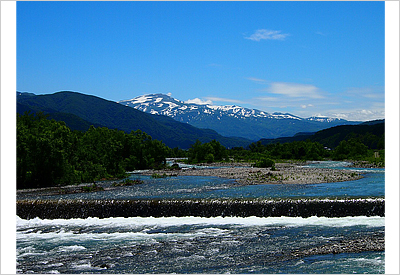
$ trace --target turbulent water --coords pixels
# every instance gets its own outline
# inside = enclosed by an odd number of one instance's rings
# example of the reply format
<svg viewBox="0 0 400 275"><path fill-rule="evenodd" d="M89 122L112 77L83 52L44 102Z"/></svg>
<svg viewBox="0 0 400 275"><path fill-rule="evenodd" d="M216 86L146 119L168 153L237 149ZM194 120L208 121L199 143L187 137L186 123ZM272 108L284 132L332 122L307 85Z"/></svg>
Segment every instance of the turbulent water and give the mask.
<svg viewBox="0 0 400 275"><path fill-rule="evenodd" d="M383 249L355 249L374 241L383 241L385 218L376 216L358 216L334 218L326 217L196 217L187 217L129 217L69 219L54 219L36 218L28 220L17 217L17 273L24 273L288 273L384 273L385 256ZM145 178L145 183L137 186L125 187L103 192L64 195L63 197L39 195L19 197L25 199L134 199L243 198L346 198L350 197L376 199L384 197L384 169L360 169L367 173L364 178L358 181L307 185L291 185L235 186L230 180L202 177L182 177L163 179L155 179ZM334 248L347 243L357 243L347 251L334 252ZM332 168L344 166L333 162L313 165L323 165Z"/></svg>
<svg viewBox="0 0 400 275"><path fill-rule="evenodd" d="M63 220L44 220L40 219L26 220L18 219L17 225L18 259L17 272L60 273L222 273L384 273L384 252L372 252L341 254L313 255L296 257L294 251L301 251L331 243L337 243L344 239L358 238L375 234L383 234L384 226L384 217L309 218L255 218L220 217L208 218L190 217L144 218L113 218L101 219L95 218Z"/></svg>

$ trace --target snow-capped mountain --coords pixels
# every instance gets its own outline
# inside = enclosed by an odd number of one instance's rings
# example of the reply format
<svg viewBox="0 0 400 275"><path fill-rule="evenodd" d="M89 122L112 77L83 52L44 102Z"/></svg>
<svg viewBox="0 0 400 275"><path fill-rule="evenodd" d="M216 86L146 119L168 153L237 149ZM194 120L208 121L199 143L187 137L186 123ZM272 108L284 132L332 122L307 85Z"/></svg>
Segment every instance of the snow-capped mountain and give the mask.
<svg viewBox="0 0 400 275"><path fill-rule="evenodd" d="M323 117L313 117L305 119L288 113L269 113L259 110L246 108L234 105L221 106L217 106L210 104L204 104L199 100L191 100L187 102L181 101L164 94L150 94L141 96L128 100L124 100L117 102L151 114L168 116L178 121L188 123L196 127L212 129L225 136L233 136L256 140L263 138L273 138L287 136L292 136L297 133L307 131L311 132L343 124L349 124L346 120Z"/></svg>
<svg viewBox="0 0 400 275"><path fill-rule="evenodd" d="M225 115L238 118L251 117L268 117L267 113L261 111L248 109L237 106L216 106L208 104L201 104L185 102L176 99L164 94L153 94L149 95L143 95L130 100L124 100L117 103L120 103L142 111L160 115L164 115L175 118L180 118L177 120L188 122L194 117L201 115L210 116L215 116L219 117Z"/></svg>
<svg viewBox="0 0 400 275"><path fill-rule="evenodd" d="M175 118L179 117L179 120L187 122L191 121L191 117L196 117L200 115L211 116L217 116L217 118L225 115L231 117L243 119L248 118L264 118L287 119L293 119L302 120L302 118L286 113L287 114L277 112L272 114L262 111L254 109L250 109L234 105L219 106L208 104L203 104L181 101L164 94L150 94L140 96L133 99L119 101L118 103L135 108L136 109L153 114L164 115Z"/></svg>

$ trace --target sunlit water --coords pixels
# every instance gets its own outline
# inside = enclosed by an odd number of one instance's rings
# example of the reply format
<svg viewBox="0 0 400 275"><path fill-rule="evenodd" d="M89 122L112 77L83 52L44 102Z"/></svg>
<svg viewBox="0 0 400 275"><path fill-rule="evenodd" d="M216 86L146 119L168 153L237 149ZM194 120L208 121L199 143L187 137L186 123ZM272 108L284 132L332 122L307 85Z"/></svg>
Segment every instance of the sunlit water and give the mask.
<svg viewBox="0 0 400 275"><path fill-rule="evenodd" d="M384 273L384 252L347 253L294 257L292 252L296 250L305 250L341 240L357 238L374 234L384 234L385 217L357 217L338 218L314 217L307 218L293 217L249 217L245 218L233 217L202 218L198 217L172 217L158 218L146 217L115 218L62 219L52 220L40 219L24 220L17 217L17 272L22 273ZM144 176L145 183L137 186L121 187L108 191L80 194L64 195L65 198L101 199L106 198L122 199L147 198L243 198L312 197L384 197L384 169L356 169L368 172L362 180L348 182L304 185L271 185L237 186L230 180L206 177L175 177L163 179L152 179ZM338 166L336 162L312 165Z"/></svg>
<svg viewBox="0 0 400 275"><path fill-rule="evenodd" d="M18 199L134 199L186 199L195 198L208 199L251 198L340 198L347 197L351 198L384 197L385 191L385 176L384 169L352 168L345 167L349 164L345 162L322 162L308 165L314 167L340 169L348 169L356 172L363 173L364 178L353 181L312 184L276 184L246 185L244 186L236 184L234 180L215 177L189 176L184 176L161 178L154 179L149 176L145 176L137 174L131 175L130 179L141 179L145 183L138 185L112 188L111 183L104 183L103 186L112 189L100 192L69 194L60 196L36 195L19 195Z"/></svg>
<svg viewBox="0 0 400 275"><path fill-rule="evenodd" d="M59 273L189 273L336 273L384 273L384 252L373 252L330 255L314 255L300 258L292 257L291 252L321 245L346 238L352 238L384 231L384 218L376 217L319 218L315 217L307 218L255 218L220 217L210 218L189 217L145 218L115 218L99 219L95 218L63 220L18 220L17 244L18 272Z"/></svg>

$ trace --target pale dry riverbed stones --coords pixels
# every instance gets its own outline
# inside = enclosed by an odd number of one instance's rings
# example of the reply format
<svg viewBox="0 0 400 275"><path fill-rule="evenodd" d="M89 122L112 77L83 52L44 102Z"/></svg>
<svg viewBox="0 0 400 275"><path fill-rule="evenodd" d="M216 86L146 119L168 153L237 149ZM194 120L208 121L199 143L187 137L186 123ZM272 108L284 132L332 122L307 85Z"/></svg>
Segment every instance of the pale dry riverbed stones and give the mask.
<svg viewBox="0 0 400 275"><path fill-rule="evenodd" d="M166 175L167 176L213 176L231 179L235 179L237 183L246 185L255 184L312 184L330 182L337 182L354 180L362 178L362 174L353 171L334 169L301 167L294 164L281 163L277 163L275 172L270 168L260 168L239 166L225 167L209 169L196 169L166 170L157 171L157 173ZM151 175L155 171L149 171L145 173Z"/></svg>

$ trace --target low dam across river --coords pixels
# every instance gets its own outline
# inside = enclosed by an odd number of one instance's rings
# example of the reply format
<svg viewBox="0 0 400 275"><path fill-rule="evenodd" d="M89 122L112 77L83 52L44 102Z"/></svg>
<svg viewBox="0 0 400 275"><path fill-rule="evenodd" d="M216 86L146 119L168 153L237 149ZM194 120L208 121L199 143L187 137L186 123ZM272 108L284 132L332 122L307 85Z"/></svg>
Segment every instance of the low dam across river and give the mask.
<svg viewBox="0 0 400 275"><path fill-rule="evenodd" d="M119 217L168 217L172 216L179 217L189 216L208 217L226 216L247 217L251 216L264 217L278 217L283 216L304 218L313 216L326 217L369 216L385 216L385 200L381 198L367 199L289 199L267 200L232 199L194 199L170 200L166 199L158 200L38 200L17 200L17 215L23 219L32 219L37 217L43 219L64 219L96 217L100 218Z"/></svg>

